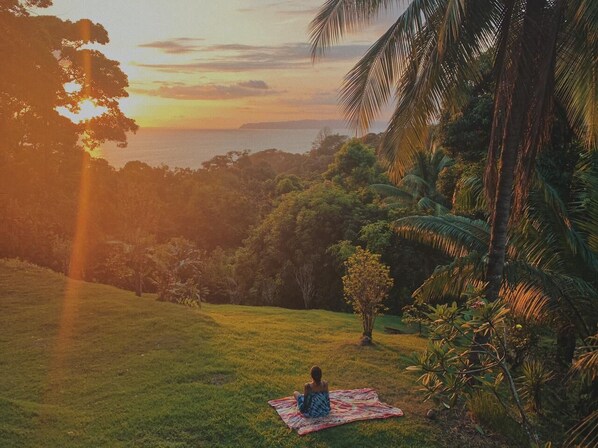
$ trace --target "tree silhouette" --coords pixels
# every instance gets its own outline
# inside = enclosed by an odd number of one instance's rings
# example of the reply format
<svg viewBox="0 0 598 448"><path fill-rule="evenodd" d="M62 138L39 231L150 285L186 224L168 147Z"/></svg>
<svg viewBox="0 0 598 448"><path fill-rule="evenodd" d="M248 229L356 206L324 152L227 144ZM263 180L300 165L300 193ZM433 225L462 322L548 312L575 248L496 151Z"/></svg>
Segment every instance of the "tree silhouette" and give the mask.
<svg viewBox="0 0 598 448"><path fill-rule="evenodd" d="M105 141L115 141L123 147L126 143L126 132L136 130L137 126L133 120L126 117L119 108L118 99L127 96L128 80L116 61L108 59L100 51L88 48L89 44L108 44L108 34L102 26L85 19L74 22L47 15L32 14L29 9L33 7L42 8L50 6L52 2L48 0L31 0L25 1L7 0L0 3L0 57L2 61L0 68L0 146L5 149L38 148L54 151L75 147L80 138L89 149ZM104 113L94 117L88 117L76 123L60 114L79 114L82 104L91 104Z"/></svg>

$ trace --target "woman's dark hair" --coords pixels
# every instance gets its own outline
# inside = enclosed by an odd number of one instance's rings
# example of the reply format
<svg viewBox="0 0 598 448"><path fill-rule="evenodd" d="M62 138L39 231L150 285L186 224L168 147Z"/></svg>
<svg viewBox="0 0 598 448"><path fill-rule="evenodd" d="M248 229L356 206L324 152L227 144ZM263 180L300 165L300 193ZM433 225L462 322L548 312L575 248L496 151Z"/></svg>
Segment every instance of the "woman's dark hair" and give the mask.
<svg viewBox="0 0 598 448"><path fill-rule="evenodd" d="M316 384L320 384L322 376L322 372L321 368L317 366L313 366L311 369L310 373L312 378L316 383Z"/></svg>

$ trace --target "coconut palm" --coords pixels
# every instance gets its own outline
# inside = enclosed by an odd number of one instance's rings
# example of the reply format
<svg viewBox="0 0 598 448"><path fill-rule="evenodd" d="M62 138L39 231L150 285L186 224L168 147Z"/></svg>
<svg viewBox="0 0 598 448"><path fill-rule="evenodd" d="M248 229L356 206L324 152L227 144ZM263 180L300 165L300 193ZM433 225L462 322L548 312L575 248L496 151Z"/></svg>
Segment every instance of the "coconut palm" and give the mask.
<svg viewBox="0 0 598 448"><path fill-rule="evenodd" d="M403 175L421 141L427 126L446 108L460 109L465 103L467 84L479 82L482 74L477 60L483 52L492 49L494 60L495 91L493 120L485 182L492 215L486 278L488 300L496 300L501 286L512 200L517 210L522 209L533 171L536 156L549 136L555 102L565 110L571 126L591 149L598 139L598 86L595 60L598 53L598 2L590 0L411 0L327 0L311 23L312 54L315 59L346 34L367 25L381 13L391 13L406 5L395 21L345 77L341 97L348 119L357 127L365 130L387 102L396 96L396 105L381 145L382 152L389 165L390 173L396 181Z"/></svg>
<svg viewBox="0 0 598 448"><path fill-rule="evenodd" d="M439 148L433 146L426 150L418 150L412 167L396 186L385 184L374 184L370 186L371 189L387 199L388 203L395 204L407 203L421 210L431 211L437 214L443 214L448 213L446 200L437 190L437 184L439 176L442 170L453 165L454 161Z"/></svg>

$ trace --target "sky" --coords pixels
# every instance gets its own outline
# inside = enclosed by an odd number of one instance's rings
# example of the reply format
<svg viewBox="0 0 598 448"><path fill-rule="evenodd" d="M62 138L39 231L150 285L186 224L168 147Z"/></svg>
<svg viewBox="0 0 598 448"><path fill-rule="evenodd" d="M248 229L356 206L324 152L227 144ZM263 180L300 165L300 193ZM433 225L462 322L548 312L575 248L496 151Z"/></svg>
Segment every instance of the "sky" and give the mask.
<svg viewBox="0 0 598 448"><path fill-rule="evenodd" d="M42 12L70 20L85 18L104 25L111 41L101 49L107 56L120 62L123 70L129 77L129 97L120 102L122 110L144 127L190 128L203 129L235 128L247 122L280 121L310 119L335 120L344 117L338 102L338 92L344 76L388 25L388 18L376 22L363 31L349 36L330 50L323 59L313 64L310 58L308 25L325 0L54 0L54 5Z"/></svg>

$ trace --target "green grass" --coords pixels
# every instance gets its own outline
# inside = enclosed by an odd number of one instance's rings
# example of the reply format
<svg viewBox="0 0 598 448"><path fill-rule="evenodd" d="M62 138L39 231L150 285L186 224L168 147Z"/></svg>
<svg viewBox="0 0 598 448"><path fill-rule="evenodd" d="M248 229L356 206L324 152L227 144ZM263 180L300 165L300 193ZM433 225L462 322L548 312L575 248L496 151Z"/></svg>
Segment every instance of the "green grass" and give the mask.
<svg viewBox="0 0 598 448"><path fill-rule="evenodd" d="M19 262L0 260L0 446L5 447L211 447L215 446L298 447L442 447L443 434L423 417L425 409L415 391L413 375L405 372L401 356L423 348L425 340L413 335L386 335L382 330L384 325L401 326L398 318L389 316L379 319L374 335L375 347L359 347L360 324L353 315L315 310L297 311L274 308L206 305L200 311L158 301L152 296L139 299L131 293L104 285L76 282L74 300L63 310L67 279L61 275ZM319 363L332 388L375 387L383 401L401 407L407 415L402 418L355 423L301 437L289 431L266 401L290 394L308 380L308 368Z"/></svg>

